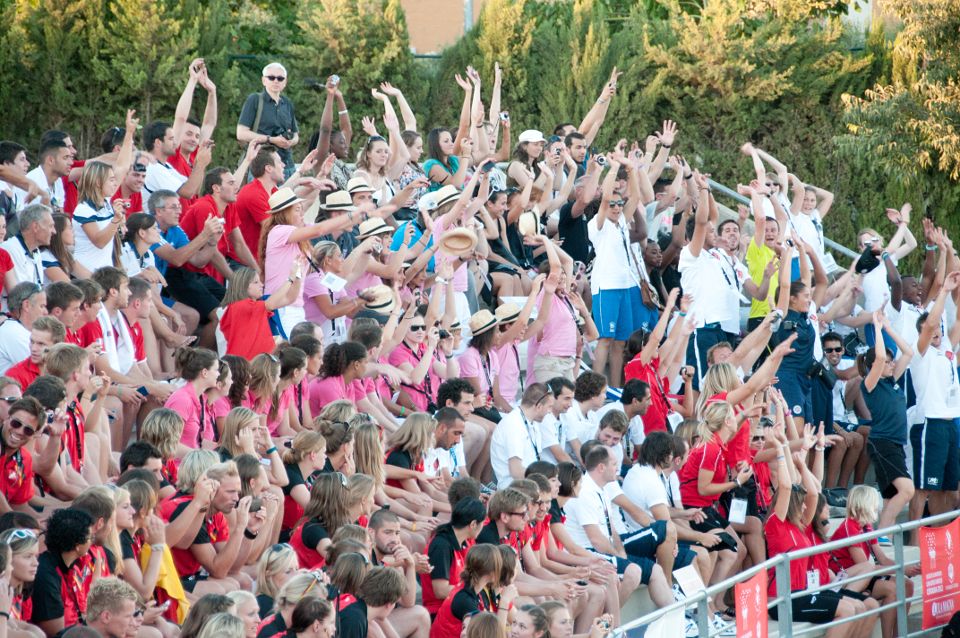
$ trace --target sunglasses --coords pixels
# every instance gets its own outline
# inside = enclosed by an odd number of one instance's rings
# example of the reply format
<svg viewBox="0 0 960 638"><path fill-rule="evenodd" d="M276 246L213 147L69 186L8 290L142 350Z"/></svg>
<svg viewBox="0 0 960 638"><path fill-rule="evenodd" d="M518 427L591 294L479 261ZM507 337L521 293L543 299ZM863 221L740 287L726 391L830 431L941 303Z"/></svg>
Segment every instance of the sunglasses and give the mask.
<svg viewBox="0 0 960 638"><path fill-rule="evenodd" d="M836 347L832 348L824 347L823 349L824 353L828 354L833 353L841 353L844 351L843 347Z"/></svg>
<svg viewBox="0 0 960 638"><path fill-rule="evenodd" d="M286 77L284 76L266 75L265 78L271 81L282 82L286 80Z"/></svg>
<svg viewBox="0 0 960 638"><path fill-rule="evenodd" d="M625 200L620 199L622 200L613 200L609 202L609 206L615 206L620 207L624 206L625 202Z"/></svg>
<svg viewBox="0 0 960 638"><path fill-rule="evenodd" d="M0 401L3 401L9 404L13 403L19 399L19 397L13 396L7 396L5 397L0 397Z"/></svg>
<svg viewBox="0 0 960 638"><path fill-rule="evenodd" d="M25 528L19 528L11 531L10 536L11 539L19 540L34 539L38 537L36 532L34 530Z"/></svg>
<svg viewBox="0 0 960 638"><path fill-rule="evenodd" d="M21 421L17 419L11 419L9 423L10 428L15 430L19 429L23 429L25 435L29 437L33 436L37 431L34 427L28 426Z"/></svg>
<svg viewBox="0 0 960 638"><path fill-rule="evenodd" d="M762 442L765 438L761 435L757 435L759 436L753 436L751 440L754 443Z"/></svg>
<svg viewBox="0 0 960 638"><path fill-rule="evenodd" d="M411 331L416 332L424 331L427 327L425 325L413 325L409 327L410 332Z"/></svg>
<svg viewBox="0 0 960 638"><path fill-rule="evenodd" d="M144 609L138 609L134 612L133 617L136 618L142 618L144 614Z"/></svg>

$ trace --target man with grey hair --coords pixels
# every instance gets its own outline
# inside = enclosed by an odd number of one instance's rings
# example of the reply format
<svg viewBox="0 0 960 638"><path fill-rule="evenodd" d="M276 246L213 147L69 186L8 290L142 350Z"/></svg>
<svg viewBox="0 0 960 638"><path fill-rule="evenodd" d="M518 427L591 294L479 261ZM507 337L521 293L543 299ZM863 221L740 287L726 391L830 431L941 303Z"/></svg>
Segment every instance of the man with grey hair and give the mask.
<svg viewBox="0 0 960 638"><path fill-rule="evenodd" d="M236 134L238 141L245 145L253 141L275 146L285 166L285 180L294 173L295 165L291 149L299 142L299 130L292 102L282 93L287 84L288 75L284 66L277 62L272 62L263 68L262 75L263 91L249 95L244 104L238 121Z"/></svg>
<svg viewBox="0 0 960 638"><path fill-rule="evenodd" d="M41 286L32 282L23 282L16 285L9 293L7 299L11 318L4 321L0 328L0 370L7 370L15 364L28 357L30 353L30 330L35 320L42 316L47 315L46 296Z"/></svg>
<svg viewBox="0 0 960 638"><path fill-rule="evenodd" d="M45 282L42 246L48 246L55 231L51 208L38 202L25 207L19 214L20 233L10 237L0 245L10 256L13 263L13 273L17 283L28 282L41 285Z"/></svg>

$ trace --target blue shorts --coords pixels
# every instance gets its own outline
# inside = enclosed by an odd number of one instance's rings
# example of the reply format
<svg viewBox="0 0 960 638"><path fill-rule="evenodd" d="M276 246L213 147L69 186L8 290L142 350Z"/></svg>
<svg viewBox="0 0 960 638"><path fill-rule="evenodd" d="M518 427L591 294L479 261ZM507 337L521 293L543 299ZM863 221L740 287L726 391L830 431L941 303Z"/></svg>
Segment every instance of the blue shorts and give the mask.
<svg viewBox="0 0 960 638"><path fill-rule="evenodd" d="M641 327L645 321L649 323L646 309L643 305L639 287L603 290L592 296L592 312L593 318L599 332L599 337L605 339L613 339L617 341L626 341L632 333Z"/></svg>
<svg viewBox="0 0 960 638"><path fill-rule="evenodd" d="M619 575L623 575L631 564L637 565L641 570L641 584L648 585L655 565L655 561L646 558L631 556L629 554L627 559L600 553L595 550L588 548L588 551L614 565Z"/></svg>
<svg viewBox="0 0 960 638"><path fill-rule="evenodd" d="M913 450L914 484L917 489L933 491L952 491L957 489L960 482L960 451L958 451L958 432L956 419L943 419L927 418L924 424L911 427L910 437Z"/></svg>
<svg viewBox="0 0 960 638"><path fill-rule="evenodd" d="M782 393L790 409L790 417L802 417L806 423L811 423L813 418L812 384L810 378L803 372L786 370L781 367L776 373L778 380L776 386Z"/></svg>
<svg viewBox="0 0 960 638"><path fill-rule="evenodd" d="M664 541L666 537L666 520L659 520L654 522L651 526L643 528L635 533L624 535L622 539L623 545L628 556L648 558L655 559L657 549Z"/></svg>
<svg viewBox="0 0 960 638"><path fill-rule="evenodd" d="M674 569L677 569L688 566L693 563L696 558L696 552L692 549L693 545L692 543L684 541L679 541L677 545L677 555L674 562Z"/></svg>
<svg viewBox="0 0 960 638"><path fill-rule="evenodd" d="M168 308L172 308L176 302L174 299L168 297L162 296L161 295L161 300L166 307Z"/></svg>

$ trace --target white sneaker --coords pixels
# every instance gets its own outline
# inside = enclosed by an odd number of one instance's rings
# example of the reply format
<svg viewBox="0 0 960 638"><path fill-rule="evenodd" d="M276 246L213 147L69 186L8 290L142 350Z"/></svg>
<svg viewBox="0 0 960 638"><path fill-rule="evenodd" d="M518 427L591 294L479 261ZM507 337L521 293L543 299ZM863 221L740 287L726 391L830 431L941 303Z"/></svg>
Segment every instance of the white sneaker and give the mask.
<svg viewBox="0 0 960 638"><path fill-rule="evenodd" d="M696 621L688 617L686 624L685 631L685 638L699 638L699 627Z"/></svg>
<svg viewBox="0 0 960 638"><path fill-rule="evenodd" d="M685 601L687 597L682 591L678 584L673 584L673 597L675 602L680 602Z"/></svg>
<svg viewBox="0 0 960 638"><path fill-rule="evenodd" d="M736 636L736 624L724 621L718 611L715 613L711 621L711 634L715 636Z"/></svg>

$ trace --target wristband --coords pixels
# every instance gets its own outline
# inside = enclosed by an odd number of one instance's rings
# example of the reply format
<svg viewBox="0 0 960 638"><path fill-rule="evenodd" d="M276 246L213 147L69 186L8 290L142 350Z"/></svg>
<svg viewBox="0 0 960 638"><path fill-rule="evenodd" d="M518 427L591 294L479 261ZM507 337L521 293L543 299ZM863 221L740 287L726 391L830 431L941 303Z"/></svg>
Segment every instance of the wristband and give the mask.
<svg viewBox="0 0 960 638"><path fill-rule="evenodd" d="M689 175L684 176L684 179L690 179L694 176L691 174Z"/></svg>
<svg viewBox="0 0 960 638"><path fill-rule="evenodd" d="M881 260L886 260L890 258L890 256L888 252L887 251L883 251L881 254Z"/></svg>
<svg viewBox="0 0 960 638"><path fill-rule="evenodd" d="M158 543L156 544L151 544L150 546L153 552L162 552L165 546L165 543Z"/></svg>
<svg viewBox="0 0 960 638"><path fill-rule="evenodd" d="M245 529L244 532L244 537L250 540L254 540L258 537L258 533L256 534L252 533L249 529Z"/></svg>
<svg viewBox="0 0 960 638"><path fill-rule="evenodd" d="M825 446L817 446L815 447L816 451L822 452L825 450Z"/></svg>
<svg viewBox="0 0 960 638"><path fill-rule="evenodd" d="M687 316L686 315L686 313L682 311L680 311L679 313L678 311L678 316L683 317Z"/></svg>
<svg viewBox="0 0 960 638"><path fill-rule="evenodd" d="M441 285L444 285L448 283L447 280L441 277L436 277L435 282Z"/></svg>
<svg viewBox="0 0 960 638"><path fill-rule="evenodd" d="M10 614L7 612L0 611L0 617L5 618L3 619L9 620L10 618Z"/></svg>
<svg viewBox="0 0 960 638"><path fill-rule="evenodd" d="M399 416L403 417L405 414L405 406L400 406Z"/></svg>
<svg viewBox="0 0 960 638"><path fill-rule="evenodd" d="M925 247L927 251L936 251L938 248L938 246L934 244L935 245L926 244Z"/></svg>
<svg viewBox="0 0 960 638"><path fill-rule="evenodd" d="M266 450L266 454L269 455L273 454L273 453L277 452L278 448L275 446L273 446Z"/></svg>
<svg viewBox="0 0 960 638"><path fill-rule="evenodd" d="M785 456L781 455L780 455L775 458L778 460L785 460Z"/></svg>
<svg viewBox="0 0 960 638"><path fill-rule="evenodd" d="M742 486L740 482L739 477L736 477L734 482L738 488Z"/></svg>
<svg viewBox="0 0 960 638"><path fill-rule="evenodd" d="M344 109L337 112L340 115L345 115L348 113L348 109Z"/></svg>

